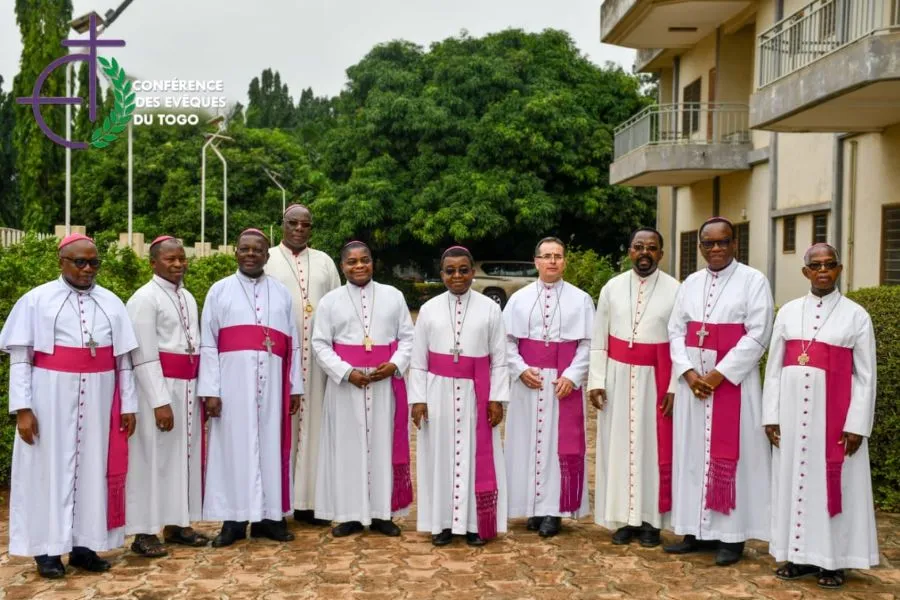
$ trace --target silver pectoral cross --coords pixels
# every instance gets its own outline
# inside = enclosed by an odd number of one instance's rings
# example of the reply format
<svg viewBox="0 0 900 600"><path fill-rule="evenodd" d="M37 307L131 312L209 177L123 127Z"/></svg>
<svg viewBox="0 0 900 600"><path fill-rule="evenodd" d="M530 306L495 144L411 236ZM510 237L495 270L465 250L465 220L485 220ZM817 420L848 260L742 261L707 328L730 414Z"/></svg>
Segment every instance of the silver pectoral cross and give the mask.
<svg viewBox="0 0 900 600"><path fill-rule="evenodd" d="M266 333L263 343L270 357L272 354L272 348L274 344L270 337L268 333Z"/></svg>
<svg viewBox="0 0 900 600"><path fill-rule="evenodd" d="M458 363L461 352L461 348L459 347L458 343L454 342L454 346L450 351L450 352L453 356L453 361L454 363Z"/></svg>
<svg viewBox="0 0 900 600"><path fill-rule="evenodd" d="M89 340L86 345L88 346L92 358L96 358L96 348L98 347L98 343L93 339L92 335L90 335Z"/></svg>
<svg viewBox="0 0 900 600"><path fill-rule="evenodd" d="M702 348L705 338L709 335L709 331L705 329L705 324L702 324L700 329L695 333L698 337L698 346Z"/></svg>
<svg viewBox="0 0 900 600"><path fill-rule="evenodd" d="M193 345L192 341L188 340L187 348L187 352L189 357L189 361L192 365L194 361L194 354L195 348Z"/></svg>
<svg viewBox="0 0 900 600"><path fill-rule="evenodd" d="M543 337L545 347L549 347L549 334L547 333L545 333Z"/></svg>

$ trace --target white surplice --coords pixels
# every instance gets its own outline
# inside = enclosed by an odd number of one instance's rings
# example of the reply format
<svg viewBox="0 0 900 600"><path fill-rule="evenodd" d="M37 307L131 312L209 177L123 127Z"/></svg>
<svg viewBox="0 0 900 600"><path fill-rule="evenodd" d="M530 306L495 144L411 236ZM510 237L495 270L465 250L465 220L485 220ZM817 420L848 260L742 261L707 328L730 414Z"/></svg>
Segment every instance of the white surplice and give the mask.
<svg viewBox="0 0 900 600"><path fill-rule="evenodd" d="M221 397L221 416L209 419L206 478L203 511L203 520L259 521L263 519L280 520L286 513L282 511L281 429L283 409L282 359L264 349L218 353L218 341L220 329L240 325L255 325L280 332L291 338L291 394L303 394L297 330L289 290L275 279L264 275L254 280L239 272L215 283L208 292L201 317L201 357L198 396Z"/></svg>
<svg viewBox="0 0 900 600"><path fill-rule="evenodd" d="M164 377L159 357L160 352L184 355L197 354L193 360L199 361L200 338L198 309L194 297L182 286L178 286L154 274L153 279L135 292L126 305L135 329L139 346L132 354L139 404L136 433L129 439L129 470L127 480L127 505L126 534L155 534L166 525L189 526L191 521L200 520L202 507L201 438L202 419L196 393L197 381ZM169 404L175 417L173 429L164 433L157 428L154 409Z"/></svg>
<svg viewBox="0 0 900 600"><path fill-rule="evenodd" d="M32 445L26 444L17 433L14 444L11 481L9 554L18 556L61 555L80 545L99 552L123 546L125 527L107 530L107 461L111 410L117 376L115 372L92 373L68 373L32 367L34 351L52 354L55 346L86 348L91 338L99 347L112 346L116 358L122 414L136 413L137 401L129 352L138 345L123 302L108 290L96 285L89 290L76 290L60 278L33 289L17 301L0 333L0 350L11 354L9 412L31 408L38 422L39 434Z"/></svg>
<svg viewBox="0 0 900 600"><path fill-rule="evenodd" d="M340 358L333 348L333 343L362 346L366 335L377 345L387 345L396 340L399 346L388 361L398 366L396 376L402 377L408 368L413 342L413 324L403 294L396 288L371 281L364 287L348 284L327 294L320 303L313 332L313 349L327 377L317 475L315 515L319 518L340 522L357 521L368 527L373 519L386 519L409 512L407 508L392 514L391 505L393 485L392 453L395 411L395 401L390 378L375 382L361 389L348 382L352 364ZM404 422L408 424L408 415L404 415Z"/></svg>
<svg viewBox="0 0 900 600"><path fill-rule="evenodd" d="M843 568L868 568L879 563L868 448L868 439L873 425L876 383L875 339L871 318L861 306L836 291L820 299L812 294L785 304L777 314L768 358L763 396L764 407L763 424L780 425L780 447L773 450L771 553L778 562L786 560L799 564L810 564L831 570ZM842 512L830 518L828 514L825 453L826 401L826 374L822 369L797 365L783 366L786 340L813 340L854 350L850 407L842 430L863 436L863 440L855 455L843 457L841 488Z"/></svg>
<svg viewBox="0 0 900 600"><path fill-rule="evenodd" d="M559 426L559 402L554 393L556 377L563 376L574 383L576 391L583 390L587 375L594 306L589 294L561 280L551 285L538 281L517 291L512 295L503 311L504 322L507 334L507 355L511 380L509 409L506 416L505 449L510 517L561 516L577 518L589 513L589 495L587 489L587 460L585 452L584 486L579 509L574 513L561 513L560 508L560 464L558 458ZM540 390L529 389L519 377L529 366L518 352L519 339L529 339L541 342L579 342L574 359L567 369L559 375L556 368L541 369L543 384Z"/></svg>
<svg viewBox="0 0 900 600"><path fill-rule="evenodd" d="M340 278L334 262L325 252L307 247L296 255L282 243L269 250L269 259L265 267L266 273L284 284L291 293L298 334L302 335L301 351L304 398L301 408L292 418L292 442L291 459L294 482L292 505L295 510L314 510L317 458L318 454L326 377L311 349L312 332L321 299L330 291L340 286ZM313 308L313 312L306 312L308 303Z"/></svg>
<svg viewBox="0 0 900 600"><path fill-rule="evenodd" d="M658 269L643 279L632 270L612 278L603 288L599 296L592 341L588 389L605 389L607 402L603 410L598 413L597 426L595 522L612 530L625 526L639 526L646 522L657 528L669 527L670 513L660 514L657 424L657 389L654 366L635 366L617 361L608 356L608 336L644 344L668 343L668 323L679 286L679 281ZM677 377L674 371L667 392L675 393Z"/></svg>
<svg viewBox="0 0 900 600"><path fill-rule="evenodd" d="M491 356L490 400L507 404L509 397L509 370L506 355L506 334L499 305L474 290L459 296L446 292L428 301L421 307L415 326L415 337L408 379L410 404L427 403L428 419L417 433L417 530L436 534L450 528L454 534L477 532L477 509L475 499L476 422L487 415L478 415L473 380L442 377L428 372L428 351L449 355L455 343L456 311L460 313L461 332L458 346L463 356ZM499 426L492 430L494 464L498 488L497 523L498 533L507 530L507 501L505 464Z"/></svg>
<svg viewBox="0 0 900 600"><path fill-rule="evenodd" d="M759 361L769 342L773 319L773 300L768 281L759 271L734 261L717 273L706 269L691 274L679 289L668 326L674 374L678 376L674 410L673 502L672 525L675 533L695 535L699 539L736 543L752 538L768 541L771 451L763 429ZM736 475L736 507L727 515L706 508L707 475L710 458L710 436L716 393L705 400L697 399L681 375L693 368L701 376L715 369L741 390L739 457ZM722 357L713 350L685 346L688 321L744 325L747 331L734 348Z"/></svg>

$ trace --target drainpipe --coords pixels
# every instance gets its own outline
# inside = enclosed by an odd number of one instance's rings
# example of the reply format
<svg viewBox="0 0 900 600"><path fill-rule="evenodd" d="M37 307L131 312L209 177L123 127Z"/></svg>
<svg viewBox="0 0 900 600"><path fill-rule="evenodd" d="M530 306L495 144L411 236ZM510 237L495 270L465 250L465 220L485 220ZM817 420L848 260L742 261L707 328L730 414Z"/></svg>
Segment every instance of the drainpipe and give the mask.
<svg viewBox="0 0 900 600"><path fill-rule="evenodd" d="M769 232L767 262L767 274L774 298L776 294L776 244L777 222L774 213L778 204L777 192L778 188L778 133L773 131L770 135L769 148L769 167L770 185L769 212L768 216L769 224ZM775 22L780 21L784 15L784 0L775 0Z"/></svg>
<svg viewBox="0 0 900 600"><path fill-rule="evenodd" d="M720 215L720 176L713 177L712 186L712 214L711 216L715 217Z"/></svg>
<svg viewBox="0 0 900 600"><path fill-rule="evenodd" d="M679 275L677 268L677 255L680 251L680 245L678 237L677 219L678 207L678 187L672 186L672 211L670 229L670 238L673 250L670 254L670 273L677 279ZM679 101L680 75L680 56L676 56L673 60L672 102L676 105Z"/></svg>
<svg viewBox="0 0 900 600"><path fill-rule="evenodd" d="M857 171L858 149L858 142L854 140L850 142L850 169L848 215L848 226L847 249L846 263L848 266L847 272L846 287L847 291L853 290L853 263L855 239L855 216L857 191Z"/></svg>
<svg viewBox="0 0 900 600"><path fill-rule="evenodd" d="M844 181L843 138L841 134L835 134L834 139L833 162L833 189L830 220L833 226L833 232L830 238L830 242L841 255L842 239ZM844 271L845 275L842 282L849 286L848 282L852 282L852 264L848 262Z"/></svg>

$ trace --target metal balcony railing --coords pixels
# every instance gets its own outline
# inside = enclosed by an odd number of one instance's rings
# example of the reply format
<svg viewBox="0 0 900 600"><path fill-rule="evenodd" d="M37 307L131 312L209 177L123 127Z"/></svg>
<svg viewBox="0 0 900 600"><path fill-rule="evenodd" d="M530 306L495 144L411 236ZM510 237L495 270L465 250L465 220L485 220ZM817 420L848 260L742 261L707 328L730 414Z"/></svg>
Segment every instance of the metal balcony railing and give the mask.
<svg viewBox="0 0 900 600"><path fill-rule="evenodd" d="M759 88L766 86L848 45L874 33L900 26L900 0L816 0L783 19L758 36Z"/></svg>
<svg viewBox="0 0 900 600"><path fill-rule="evenodd" d="M617 159L636 149L649 145L713 144L741 144L750 142L749 124L749 109L747 105L728 103L682 103L654 105L648 107L615 129L614 158Z"/></svg>

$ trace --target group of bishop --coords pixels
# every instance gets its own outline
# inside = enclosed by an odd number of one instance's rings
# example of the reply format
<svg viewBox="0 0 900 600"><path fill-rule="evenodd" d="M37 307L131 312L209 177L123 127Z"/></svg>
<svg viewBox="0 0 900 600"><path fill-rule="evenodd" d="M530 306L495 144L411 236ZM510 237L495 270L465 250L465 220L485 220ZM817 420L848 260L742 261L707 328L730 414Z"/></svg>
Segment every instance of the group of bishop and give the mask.
<svg viewBox="0 0 900 600"><path fill-rule="evenodd" d="M164 235L149 248L154 277L125 303L94 281L101 264L94 241L77 233L59 242L60 277L19 298L0 333L0 349L11 356L9 411L17 416L10 503L10 554L33 557L42 577L64 577L63 554L73 567L101 573L112 565L96 553L118 548L133 534L132 551L147 557L166 556L168 543L200 547L211 543L191 522L222 521L212 546L225 547L248 535L286 542L294 539L285 517L313 526L331 525L334 538L369 530L392 537L402 533L394 518L407 514L416 497L417 527L441 547L459 536L477 547L506 531L509 518L527 518L527 529L547 538L561 533L563 520L588 516L586 409L597 409L595 523L612 530L612 544L658 546L664 528L684 537L663 551L676 554L711 551L721 567L740 561L746 539L767 540L781 580L813 576L823 588L841 587L847 568L868 568L879 563L868 452L875 402L875 339L869 314L837 289L841 261L835 248L820 243L807 250L801 269L811 292L775 311L765 276L735 259L737 244L731 222L717 216L700 227L698 244L707 266L680 283L660 270L664 237L651 227L634 231L628 243L632 268L607 282L597 300L565 281L566 247L559 238L543 238L534 249L539 279L513 294L504 308L470 288L475 274L473 255L460 245L446 249L439 261L445 292L423 304L414 324L401 291L373 280L374 256L365 242L351 241L340 250L344 285L330 256L308 246L313 219L307 207L292 204L284 213L282 242L273 248L262 231L242 231L235 250L239 270L210 287L202 311L182 283L188 264L180 241ZM417 432L415 485L410 462L410 421ZM768 349L763 386L759 362Z"/></svg>

